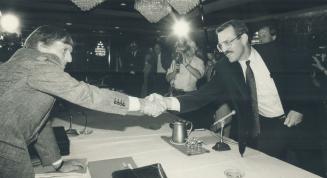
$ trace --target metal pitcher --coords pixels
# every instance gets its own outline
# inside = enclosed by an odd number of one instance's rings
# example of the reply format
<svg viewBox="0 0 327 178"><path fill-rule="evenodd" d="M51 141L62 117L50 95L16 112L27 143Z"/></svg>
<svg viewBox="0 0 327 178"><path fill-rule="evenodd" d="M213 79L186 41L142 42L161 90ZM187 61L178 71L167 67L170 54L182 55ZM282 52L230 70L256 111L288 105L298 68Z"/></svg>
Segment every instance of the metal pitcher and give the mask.
<svg viewBox="0 0 327 178"><path fill-rule="evenodd" d="M181 144L185 143L188 137L192 130L193 126L192 122L180 119L178 120L176 120L172 123L170 123L170 127L172 128L172 136L171 141L174 143ZM188 127L189 129L186 128Z"/></svg>

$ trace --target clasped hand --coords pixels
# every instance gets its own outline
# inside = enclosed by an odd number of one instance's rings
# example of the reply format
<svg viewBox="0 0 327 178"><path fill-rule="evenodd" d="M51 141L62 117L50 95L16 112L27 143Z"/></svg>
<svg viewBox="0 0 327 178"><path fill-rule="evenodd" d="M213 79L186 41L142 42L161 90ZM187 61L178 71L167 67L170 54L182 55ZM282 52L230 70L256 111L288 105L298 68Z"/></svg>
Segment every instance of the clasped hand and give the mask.
<svg viewBox="0 0 327 178"><path fill-rule="evenodd" d="M167 110L167 106L164 100L164 97L158 94L154 93L148 96L143 99L140 99L141 107L141 112L147 115L151 116L156 117L160 115Z"/></svg>

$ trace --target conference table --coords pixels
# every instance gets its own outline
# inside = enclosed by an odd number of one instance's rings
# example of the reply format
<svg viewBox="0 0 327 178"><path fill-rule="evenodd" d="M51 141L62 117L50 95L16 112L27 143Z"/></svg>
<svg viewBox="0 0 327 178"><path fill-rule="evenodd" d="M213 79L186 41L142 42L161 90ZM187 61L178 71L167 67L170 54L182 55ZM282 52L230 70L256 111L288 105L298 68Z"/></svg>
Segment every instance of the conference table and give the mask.
<svg viewBox="0 0 327 178"><path fill-rule="evenodd" d="M229 151L216 151L211 148L219 139L217 134L205 129L192 131L189 138L196 138L204 142L203 147L211 152L202 154L189 156L181 152L162 139L163 136L170 137L172 133L169 123L178 117L169 113L166 113L156 118L145 116L123 116L92 111L83 109L74 113L73 122L73 128L81 131L84 127L85 116L87 116L88 123L86 130L93 132L90 134L83 134L73 137L69 137L70 141L70 155L64 157L64 159L77 158L86 158L89 163L96 161L113 159L125 157L131 157L138 167L144 166L160 162L168 178L223 178L227 176L223 173L228 169L238 169L243 173L245 178L314 178L319 176L272 157L253 149L247 148L242 158L238 151L238 147L236 142L229 139L225 139L231 148ZM50 174L36 174L36 178L51 177L68 177L91 178L89 167L84 174L77 173L59 174L54 173ZM69 125L69 119L65 118L55 118L53 126L63 126L67 129Z"/></svg>

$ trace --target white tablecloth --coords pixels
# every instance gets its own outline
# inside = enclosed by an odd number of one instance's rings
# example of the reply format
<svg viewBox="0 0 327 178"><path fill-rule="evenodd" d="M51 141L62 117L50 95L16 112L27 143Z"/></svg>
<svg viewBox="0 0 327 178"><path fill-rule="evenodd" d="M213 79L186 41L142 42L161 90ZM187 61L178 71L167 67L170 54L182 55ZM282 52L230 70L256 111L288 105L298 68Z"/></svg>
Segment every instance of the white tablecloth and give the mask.
<svg viewBox="0 0 327 178"><path fill-rule="evenodd" d="M171 130L167 124L176 117L166 114L158 118L122 116L107 114L91 111L86 111L88 118L88 124L93 133L89 135L80 135L76 137L70 137L71 144L70 149L71 154L64 158L87 158L89 162L93 161L132 156L137 166L143 166L155 163L161 163L165 172L169 178L214 178L225 177L224 170L231 168L237 168L245 173L245 178L312 178L319 177L309 172L252 149L247 148L243 158L240 156L237 145L230 143L231 151L217 152L210 148L219 140L208 130L192 132L191 137L197 137L205 142L204 147L210 150L210 153L192 156L187 156L171 146L160 137L163 136L171 136ZM83 127L84 118L82 114L75 113L73 120L73 127L80 131ZM62 125L68 128L69 122L65 119L55 119L54 126ZM91 177L88 170L84 175L68 174L59 176L68 177ZM39 174L35 177L41 177L48 176Z"/></svg>

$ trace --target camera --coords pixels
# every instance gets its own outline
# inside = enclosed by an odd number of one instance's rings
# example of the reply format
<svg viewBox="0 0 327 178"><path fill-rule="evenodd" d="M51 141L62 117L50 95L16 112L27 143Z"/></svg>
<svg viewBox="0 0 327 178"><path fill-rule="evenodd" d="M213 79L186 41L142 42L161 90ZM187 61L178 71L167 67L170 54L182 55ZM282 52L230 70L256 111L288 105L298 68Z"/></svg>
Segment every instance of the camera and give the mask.
<svg viewBox="0 0 327 178"><path fill-rule="evenodd" d="M182 64L183 60L183 56L182 56L181 52L176 52L175 56L175 60L176 64Z"/></svg>

